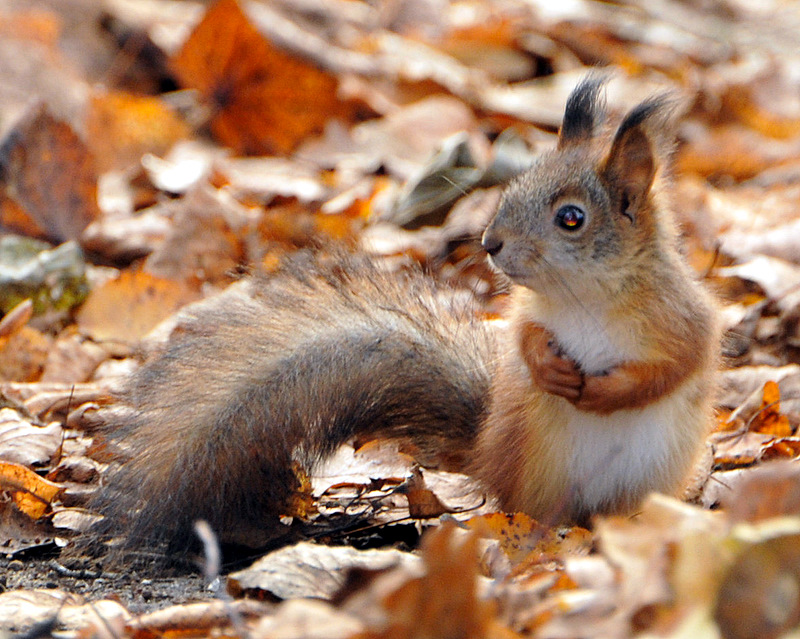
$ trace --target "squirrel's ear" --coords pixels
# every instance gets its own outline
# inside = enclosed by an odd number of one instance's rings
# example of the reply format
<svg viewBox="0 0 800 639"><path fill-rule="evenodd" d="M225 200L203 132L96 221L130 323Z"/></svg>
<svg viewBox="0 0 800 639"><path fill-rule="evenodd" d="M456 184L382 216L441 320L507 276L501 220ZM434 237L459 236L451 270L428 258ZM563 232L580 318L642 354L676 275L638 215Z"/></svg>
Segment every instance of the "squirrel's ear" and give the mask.
<svg viewBox="0 0 800 639"><path fill-rule="evenodd" d="M621 201L622 213L631 216L642 204L652 186L657 168L657 147L660 146L656 129L666 127L670 109L670 102L664 97L659 97L644 102L630 112L621 123L614 137L611 148L602 172L609 184L613 185L621 191Z"/></svg>
<svg viewBox="0 0 800 639"><path fill-rule="evenodd" d="M589 75L573 90L567 101L564 117L558 140L558 148L564 148L571 145L584 143L592 139L598 125L604 114L604 101L601 95L601 90L607 78L596 75Z"/></svg>

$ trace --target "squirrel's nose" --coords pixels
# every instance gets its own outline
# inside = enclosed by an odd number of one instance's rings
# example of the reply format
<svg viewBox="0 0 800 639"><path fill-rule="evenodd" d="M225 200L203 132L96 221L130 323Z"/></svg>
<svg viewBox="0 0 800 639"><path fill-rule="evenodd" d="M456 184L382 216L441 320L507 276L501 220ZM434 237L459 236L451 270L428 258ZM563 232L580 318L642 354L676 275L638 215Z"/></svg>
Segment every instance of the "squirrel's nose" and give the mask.
<svg viewBox="0 0 800 639"><path fill-rule="evenodd" d="M503 240L488 229L484 233L482 239L482 246L487 253L491 256L496 256L501 250L503 246Z"/></svg>

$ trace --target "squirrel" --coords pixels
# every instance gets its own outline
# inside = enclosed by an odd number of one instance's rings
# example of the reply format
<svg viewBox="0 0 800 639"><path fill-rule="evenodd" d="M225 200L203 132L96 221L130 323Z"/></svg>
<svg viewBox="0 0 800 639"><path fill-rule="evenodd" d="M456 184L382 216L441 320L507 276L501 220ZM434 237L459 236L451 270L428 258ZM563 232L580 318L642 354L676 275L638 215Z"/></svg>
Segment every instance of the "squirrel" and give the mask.
<svg viewBox="0 0 800 639"><path fill-rule="evenodd" d="M683 260L668 200L671 102L663 96L647 99L628 113L611 136L604 133L603 79L590 74L569 95L556 147L540 155L533 166L508 184L481 241L491 263L513 282L508 329L494 332L479 320L472 305L420 272L392 276L363 255L295 257L276 275L256 275L187 311L166 345L134 374L118 400L127 410L104 428L104 438L120 452L89 506L104 516L95 528L98 535L119 537L122 548L131 549L162 541L173 555L192 545L192 521L205 518L223 542L256 546L268 538L300 483L292 464L308 467L354 437L394 437L412 443L422 463L440 461L475 478L505 511L522 511L546 523L582 523L599 513L631 513L650 491L676 492L695 461L710 424L719 335L715 304Z"/></svg>

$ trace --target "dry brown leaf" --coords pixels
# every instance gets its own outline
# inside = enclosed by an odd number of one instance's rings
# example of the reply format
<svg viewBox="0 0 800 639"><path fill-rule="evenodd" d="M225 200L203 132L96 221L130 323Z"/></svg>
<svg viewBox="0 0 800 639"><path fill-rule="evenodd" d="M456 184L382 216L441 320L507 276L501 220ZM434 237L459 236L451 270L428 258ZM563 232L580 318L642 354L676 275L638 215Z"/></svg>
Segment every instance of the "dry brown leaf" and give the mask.
<svg viewBox="0 0 800 639"><path fill-rule="evenodd" d="M730 469L752 465L760 459L763 447L772 441L772 435L748 431L736 433L724 432L715 437L711 438L714 448L714 466L718 469Z"/></svg>
<svg viewBox="0 0 800 639"><path fill-rule="evenodd" d="M290 497L289 501L284 512L285 516L296 517L306 521L311 515L317 512L312 490L313 488L311 478L305 470L296 461L293 465L293 472L297 480L297 486Z"/></svg>
<svg viewBox="0 0 800 639"><path fill-rule="evenodd" d="M188 125L158 97L138 96L122 92L96 93L91 96L87 120L88 143L95 157L100 170L121 169L138 162L145 153L163 154L177 141L188 137L190 132Z"/></svg>
<svg viewBox="0 0 800 639"><path fill-rule="evenodd" d="M3 206L0 227L25 233L37 227L43 231L47 238L59 242L79 239L84 228L99 215L97 203L97 174L93 157L86 146L69 125L54 118L43 106L34 110L17 125L0 148L0 186L3 200L10 200L14 203ZM18 215L29 217L26 224L19 224Z"/></svg>
<svg viewBox="0 0 800 639"><path fill-rule="evenodd" d="M699 126L688 129L689 136L686 144L682 146L676 158L676 168L679 173L690 174L716 178L727 176L735 180L749 179L768 169L779 166L796 158L800 145L796 139L778 140L766 137L754 130L738 124L727 124L714 127Z"/></svg>
<svg viewBox="0 0 800 639"><path fill-rule="evenodd" d="M62 632L71 636L118 637L124 636L124 626L130 615L119 602L108 599L87 603L81 596L54 589L42 589L38 590L17 590L0 594L0 630L12 630L17 633L23 630L31 631L36 624L44 624L52 620L56 622L57 632Z"/></svg>
<svg viewBox="0 0 800 639"><path fill-rule="evenodd" d="M52 548L54 539L57 533L50 523L48 517L35 520L15 506L13 500L8 497L8 491L0 479L0 489L5 497L0 503L0 545L7 556L12 556L18 553L34 549ZM3 628L2 623L5 619L0 606L0 632ZM9 571L5 571L6 576Z"/></svg>
<svg viewBox="0 0 800 639"><path fill-rule="evenodd" d="M762 454L762 460L767 461L775 459L793 459L800 456L800 437L784 437L773 441L764 447Z"/></svg>
<svg viewBox="0 0 800 639"><path fill-rule="evenodd" d="M760 542L746 549L738 556L723 580L719 589L714 615L723 637L727 639L775 639L786 636L786 632L797 628L800 618L800 534L789 534Z"/></svg>
<svg viewBox="0 0 800 639"><path fill-rule="evenodd" d="M41 380L43 382L66 383L78 383L88 381L98 366L110 356L109 352L99 345L84 339L77 335L66 332L57 338L48 355Z"/></svg>
<svg viewBox="0 0 800 639"><path fill-rule="evenodd" d="M9 408L1 408L0 413L0 459L26 466L40 465L50 462L60 448L64 434L61 425L55 421L45 427L35 426L25 419L16 410Z"/></svg>
<svg viewBox="0 0 800 639"><path fill-rule="evenodd" d="M181 283L157 277L141 271L123 271L119 277L93 289L77 314L77 323L80 330L97 341L113 341L125 343L137 342L159 323L181 307L197 298L198 294Z"/></svg>
<svg viewBox="0 0 800 639"><path fill-rule="evenodd" d="M5 339L23 327L32 318L34 307L33 302L29 297L19 303L1 318L0 323L0 338Z"/></svg>
<svg viewBox="0 0 800 639"><path fill-rule="evenodd" d="M84 233L82 245L86 250L104 258L110 263L127 264L134 260L148 255L161 245L172 229L171 220L159 206L155 206L137 215L128 217L113 217L106 215L88 226Z"/></svg>
<svg viewBox="0 0 800 639"><path fill-rule="evenodd" d="M288 153L304 138L321 130L330 117L346 115L347 110L336 96L337 82L335 78L311 65L274 47L252 25L235 0L217 0L208 10L181 50L172 60L172 67L183 86L198 89L212 109L211 130L220 141L240 154L261 154Z"/></svg>
<svg viewBox="0 0 800 639"><path fill-rule="evenodd" d="M412 518L421 519L438 517L445 513L452 512L452 510L443 504L436 494L427 487L425 480L420 469L416 466L412 471L411 477L405 484L403 488L403 493L407 496L409 507L409 513Z"/></svg>
<svg viewBox="0 0 800 639"><path fill-rule="evenodd" d="M729 489L719 495L718 500L729 518L734 522L744 521L757 522L800 512L800 467L796 463L785 461L777 461L741 471L738 476L728 479L726 474L720 474L717 483Z"/></svg>
<svg viewBox="0 0 800 639"><path fill-rule="evenodd" d="M36 520L42 517L50 504L61 491L63 487L41 477L26 467L12 462L0 461L0 484L5 490L9 490L12 494L13 500L18 508L32 519Z"/></svg>
<svg viewBox="0 0 800 639"><path fill-rule="evenodd" d="M270 639L277 636L286 639L354 639L365 628L365 620L361 617L347 612L327 602L307 599L294 599L281 603L273 615L264 616L249 636L253 639Z"/></svg>
<svg viewBox="0 0 800 639"><path fill-rule="evenodd" d="M205 632L218 627L227 627L231 625L233 615L246 620L260 617L271 611L272 605L263 602L243 600L233 602L213 601L172 606L164 609L144 614L129 622L128 628L135 632L138 637L140 632L145 636L152 633L162 636L179 636L200 631Z"/></svg>
<svg viewBox="0 0 800 639"><path fill-rule="evenodd" d="M24 383L9 382L0 385L0 390L7 399L20 405L30 414L43 419L49 414L74 408L86 402L108 403L109 388L99 383L74 384L76 383L59 384L50 382Z"/></svg>
<svg viewBox="0 0 800 639"><path fill-rule="evenodd" d="M800 104L796 97L796 82L791 61L766 57L762 60L742 60L738 69L731 69L735 82L727 87L721 98L721 106L737 119L751 128L767 136L778 139L797 137L800 133ZM751 68L755 65L761 68Z"/></svg>
<svg viewBox="0 0 800 639"><path fill-rule="evenodd" d="M56 615L65 605L78 605L83 603L83 598L78 595L58 590L43 590L19 590L0 594L0 618L6 623L16 622L17 625L9 629L18 632L25 627L26 622L31 625L44 622ZM5 631L9 628L0 627Z"/></svg>
<svg viewBox="0 0 800 639"><path fill-rule="evenodd" d="M172 226L164 242L157 247L145 261L144 270L152 275L169 280L185 282L189 288L199 288L204 282L223 286L228 284L235 278L240 266L247 261L245 238L250 227L257 215L256 211L243 206L224 192L208 187L193 189L181 199L165 205L172 215L173 221Z"/></svg>
<svg viewBox="0 0 800 639"><path fill-rule="evenodd" d="M101 516L92 513L88 511L83 507L75 508L66 508L60 507L57 511L53 513L50 521L54 529L59 529L82 533L87 533L94 524L101 520ZM62 505L69 492L70 487L68 485L62 495ZM84 498L82 503L86 503Z"/></svg>
<svg viewBox="0 0 800 639"><path fill-rule="evenodd" d="M40 379L53 341L51 337L29 326L23 326L9 336L0 338L0 380L22 382L33 382Z"/></svg>
<svg viewBox="0 0 800 639"><path fill-rule="evenodd" d="M530 27L519 20L515 20L510 16L490 13L487 20L463 26L450 31L437 45L442 50L448 53L465 65L483 70L495 80L510 82L528 79L536 75L536 60L517 46L518 38Z"/></svg>
<svg viewBox="0 0 800 639"><path fill-rule="evenodd" d="M605 598L601 603L613 606L614 614L607 609L592 619L593 637L629 637L638 632L650 631L653 636L658 636L685 623L690 624L690 630L672 636L706 637L704 621L711 613L699 617L693 611L710 609L719 580L722 561L731 555L723 540L728 524L724 517L659 494L654 493L645 502L636 517L621 516L597 519L595 528L601 552L615 569L617 590L612 600ZM555 596L552 603L567 606L555 616L555 621L542 627L542 635L578 636L582 617L580 597L573 599L570 590ZM564 616L564 610L574 613Z"/></svg>
<svg viewBox="0 0 800 639"><path fill-rule="evenodd" d="M392 549L370 550L363 551L348 547L331 547L305 542L270 553L245 570L232 573L229 577L229 590L236 595L261 595L265 592L281 599L288 599L300 597L332 598L344 584L350 571L355 570L382 571L401 565L408 569L418 567L419 558L411 554Z"/></svg>
<svg viewBox="0 0 800 639"><path fill-rule="evenodd" d="M426 571L425 575L408 581L382 598L383 611L386 617L380 629L373 629L361 635L362 639L408 639L430 637L470 639L512 637L518 636L497 620L495 609L491 602L480 600L477 595L478 563L477 547L478 539L476 534L456 534L455 525L444 524L424 537L421 552Z"/></svg>

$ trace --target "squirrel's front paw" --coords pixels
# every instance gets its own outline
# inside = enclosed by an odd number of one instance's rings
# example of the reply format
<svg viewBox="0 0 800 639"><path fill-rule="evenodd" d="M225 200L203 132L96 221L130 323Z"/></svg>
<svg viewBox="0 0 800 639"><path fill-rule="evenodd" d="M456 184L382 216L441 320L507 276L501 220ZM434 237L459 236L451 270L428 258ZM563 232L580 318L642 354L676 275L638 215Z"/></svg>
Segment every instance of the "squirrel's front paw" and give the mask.
<svg viewBox="0 0 800 639"><path fill-rule="evenodd" d="M584 383L579 397L572 401L573 405L580 410L585 411L606 414L625 408L632 408L635 404L635 396L637 389L637 380L620 367L597 375L584 375Z"/></svg>
<svg viewBox="0 0 800 639"><path fill-rule="evenodd" d="M575 363L567 357L563 356L552 333L541 327L530 323L523 331L521 338L521 352L530 372L532 380L537 387L546 392L557 395L574 402L580 398L583 386L583 374Z"/></svg>

